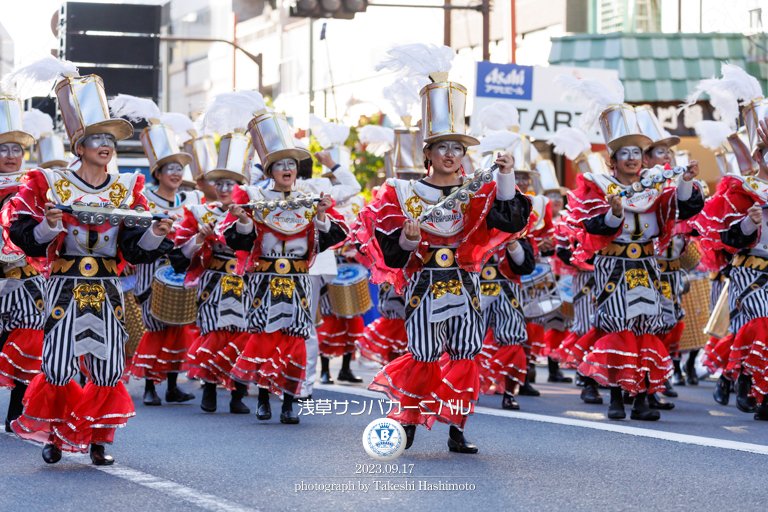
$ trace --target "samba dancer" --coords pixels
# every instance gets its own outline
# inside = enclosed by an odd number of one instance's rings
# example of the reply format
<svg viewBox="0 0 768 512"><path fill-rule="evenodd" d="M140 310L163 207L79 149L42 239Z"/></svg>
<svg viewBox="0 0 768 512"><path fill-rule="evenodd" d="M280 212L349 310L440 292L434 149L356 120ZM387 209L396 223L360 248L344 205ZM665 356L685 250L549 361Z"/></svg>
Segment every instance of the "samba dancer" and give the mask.
<svg viewBox="0 0 768 512"><path fill-rule="evenodd" d="M652 140L640 132L633 107L623 103L623 88L617 80L613 90L596 79L577 79L561 76L555 81L566 86L566 95L575 96L589 107L589 112L600 112L600 127L610 152L614 176L587 173L576 178L580 186L570 197L568 208L573 221L582 225L584 229L573 254L575 261L585 262L594 255L595 279L597 294L595 328L605 333L579 366L580 372L611 388L611 400L608 415L609 420L626 418L621 388L635 396L630 418L638 420L659 420L659 412L648 407L645 395L665 389L663 383L672 372L672 364L664 346L656 335L663 326L659 295L659 271L654 240L662 251L668 246L677 218L683 220L693 217L703 206L703 194L692 182L698 173L697 165L687 168L677 186L666 186L661 169L643 170L641 166L643 151L651 145ZM582 117L582 128L589 129L596 119ZM640 184L641 174L648 186ZM636 193L628 198L630 188ZM658 182L650 179L652 173Z"/></svg>
<svg viewBox="0 0 768 512"><path fill-rule="evenodd" d="M166 402L182 403L194 399L194 395L177 386L178 372L186 370L187 354L194 337L188 326L168 325L154 316L152 310L152 285L157 269L169 263L164 257L149 264L140 264L135 266L136 284L133 294L141 309L145 332L138 345L127 370L133 378L146 380L143 403L148 406L159 406L162 402L155 389L155 385L167 379ZM183 219L186 194L177 192L182 182L184 167L193 159L190 155L179 150L174 129L167 124L158 107L151 100L120 94L109 103L114 117L124 117L137 122L141 120L148 122L149 126L142 131L139 137L150 167L150 175L157 187L144 192L150 212L170 214L179 222Z"/></svg>
<svg viewBox="0 0 768 512"><path fill-rule="evenodd" d="M417 424L431 428L436 420L450 425L449 450L460 453L477 453L478 448L464 437L464 428L478 398L479 374L474 358L481 350L484 331L479 298L481 268L488 257L527 227L531 201L515 188L512 156L504 154L497 159L498 174L485 173L473 182L472 195L461 193L443 215L422 216L442 198L466 183L461 164L467 147L478 144L478 140L464 133L463 101L466 90L459 84L446 81L454 53L450 48L416 44L390 49L390 60L378 65L416 74L430 69L433 83L421 89L425 166L429 176L419 181L388 180L379 193L377 200L366 206L360 216L361 227L354 234L360 250L372 263L372 279L374 283L388 282L406 297L406 327L409 353L393 361L377 374L369 389L385 392L401 405L388 416L404 424L407 438L406 449L412 445ZM446 350L451 360L441 368L439 358Z"/></svg>
<svg viewBox="0 0 768 512"><path fill-rule="evenodd" d="M121 380L125 363L124 345L127 340L121 285L118 277L125 261L133 264L150 263L168 252L174 243L166 237L173 225L170 219L152 221L151 228L130 227L124 222L96 224L80 222L79 218L54 207L58 204L68 206L95 203L118 209L121 215L147 209L147 201L141 193L145 180L140 173L108 174L106 169L115 152L115 142L130 137L134 130L126 120L109 119L102 79L94 75L82 77L69 73L57 83L56 91L72 150L82 160L79 170L34 170L29 172L19 193L12 201L10 233L12 241L29 256L43 258L49 276L46 282L46 316L42 371L30 384L24 399L25 409L21 417L12 423L13 430L21 437L45 443L42 456L47 463L57 463L62 451L89 451L95 465L111 465L115 460L105 452L104 444L113 442L115 429L125 425L128 418L135 415L133 403ZM90 380L83 390L73 379L79 370L78 358L83 355Z"/></svg>
<svg viewBox="0 0 768 512"><path fill-rule="evenodd" d="M9 405L5 421L5 432L12 432L11 423L21 415L23 410L23 398L27 387L35 376L41 373L41 366L43 346L43 326L45 319L43 312L44 278L32 264L32 260L10 242L7 233L3 233L3 242L8 246L4 248L0 274L0 374L0 386L11 389ZM0 205L5 207L19 189L20 182L25 173L22 169L24 151L45 133L51 133L53 126L52 119L38 110L33 110L22 115L22 102L16 96L0 96L0 181ZM8 225L8 208L2 214L3 224Z"/></svg>
<svg viewBox="0 0 768 512"><path fill-rule="evenodd" d="M231 372L233 378L242 382L255 382L259 389L257 419L262 420L272 419L268 392L283 393L283 401L280 422L286 424L299 424L299 418L292 410L293 399L301 392L307 363L306 344L312 329L312 312L317 306L312 301L312 282L307 273L317 254L343 241L347 236L347 231L340 216L332 208L333 200L322 193L314 206L312 196L303 196L297 189L298 162L310 156L306 150L295 147L285 116L266 108L262 101L254 103L249 111L253 117L248 126L266 176L271 180L268 188L241 187L234 192L236 203L230 206L230 215L218 231L224 235L229 246L238 251L247 251L247 259L239 258L238 271L246 270L248 296L251 300L248 316L249 329L252 334ZM261 206L241 206L258 200Z"/></svg>

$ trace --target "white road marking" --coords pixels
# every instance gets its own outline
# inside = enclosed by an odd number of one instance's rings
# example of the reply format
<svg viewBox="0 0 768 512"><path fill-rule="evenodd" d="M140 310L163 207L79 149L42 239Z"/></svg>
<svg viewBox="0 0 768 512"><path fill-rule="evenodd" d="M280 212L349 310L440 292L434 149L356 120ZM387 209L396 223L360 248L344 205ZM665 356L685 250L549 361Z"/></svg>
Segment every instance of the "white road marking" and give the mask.
<svg viewBox="0 0 768 512"><path fill-rule="evenodd" d="M70 453L64 452L63 458L88 467L128 481L157 491L169 496L180 499L206 510L213 512L259 512L258 509L245 507L216 496L199 491L186 486L133 469L117 463L111 466L96 466L92 464L88 455L81 453ZM25 441L39 448L40 444L30 441ZM20 439L13 434L6 434L13 438Z"/></svg>
<svg viewBox="0 0 768 512"><path fill-rule="evenodd" d="M719 448L768 455L768 446L749 443L697 436L657 430L627 426L619 423L606 423L594 421L588 421L564 417L487 408L488 407L475 407L475 414L482 414L500 417L506 417L523 420L578 427L649 438L708 447ZM316 388L331 391L379 399L387 400L386 395L366 389L349 386L316 384Z"/></svg>

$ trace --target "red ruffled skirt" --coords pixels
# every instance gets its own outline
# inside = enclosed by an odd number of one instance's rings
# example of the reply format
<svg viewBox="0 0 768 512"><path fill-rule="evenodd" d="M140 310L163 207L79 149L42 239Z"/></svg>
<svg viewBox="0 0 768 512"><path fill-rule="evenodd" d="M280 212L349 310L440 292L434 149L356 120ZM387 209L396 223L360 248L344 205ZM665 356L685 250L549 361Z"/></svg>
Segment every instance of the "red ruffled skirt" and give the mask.
<svg viewBox="0 0 768 512"><path fill-rule="evenodd" d="M659 337L670 355L679 356L679 346L684 327L684 321L679 321L669 332L659 335Z"/></svg>
<svg viewBox="0 0 768 512"><path fill-rule="evenodd" d="M44 375L40 374L31 382L23 400L25 408L22 416L12 423L12 428L20 437L44 443L52 441L63 450L77 452L86 452L91 444L104 444L113 442L115 429L125 426L127 419L135 415L134 405L122 382L113 387L101 387L89 382L83 389L73 380L64 386L55 386L47 382Z"/></svg>
<svg viewBox="0 0 768 512"><path fill-rule="evenodd" d="M218 353L224 350L232 340L247 333L226 331L218 330L199 337L193 342L189 350L188 375L189 378L196 378L208 383L219 384L227 386L231 386L230 375L221 370L216 364Z"/></svg>
<svg viewBox="0 0 768 512"><path fill-rule="evenodd" d="M570 333L568 330L563 331L552 329L550 329L545 332L543 337L544 347L539 354L544 357L550 356L551 358L553 352L557 350L563 343Z"/></svg>
<svg viewBox="0 0 768 512"><path fill-rule="evenodd" d="M579 339L579 336L575 333L569 332L558 348L552 351L549 355L552 359L560 363L561 368L568 368L573 369L577 367L580 362L576 362L571 353L573 347Z"/></svg>
<svg viewBox="0 0 768 512"><path fill-rule="evenodd" d="M735 336L729 357L729 361L726 370L726 376L732 380L736 379L741 372L752 376L752 393L760 404L768 391L768 318L761 317L753 320L744 325Z"/></svg>
<svg viewBox="0 0 768 512"><path fill-rule="evenodd" d="M136 379L151 379L156 382L167 379L167 373L179 373L187 370L188 351L196 339L188 326L170 326L163 331L145 332L141 339L134 355L128 372Z"/></svg>
<svg viewBox="0 0 768 512"><path fill-rule="evenodd" d="M531 348L527 354L528 358L536 358L544 352L546 348L544 341L544 330L543 326L530 322L526 323L526 329L528 340L527 344Z"/></svg>
<svg viewBox="0 0 768 512"><path fill-rule="evenodd" d="M494 341L491 329L489 329L484 340L482 351L474 358L479 370L480 386L480 392L484 394L493 394L497 392L513 391L506 389L506 376L520 385L524 383L527 372L527 367L524 349L522 345L510 345L503 347L498 347Z"/></svg>
<svg viewBox="0 0 768 512"><path fill-rule="evenodd" d="M323 321L317 331L319 346L319 354L327 358L339 357L355 351L355 341L362 336L365 329L365 325L362 317L345 318L341 318L333 316L323 316Z"/></svg>
<svg viewBox="0 0 768 512"><path fill-rule="evenodd" d="M646 391L653 393L664 390L664 383L674 371L671 359L660 339L656 335L646 334L637 336L629 330L613 333L608 333L598 339L594 345L593 349L579 366L580 374L595 379L599 384L611 387L620 387L634 395ZM646 375L650 383L646 386Z"/></svg>
<svg viewBox="0 0 768 512"><path fill-rule="evenodd" d="M711 374L715 374L719 370L724 370L727 366L732 346L734 341L734 335L729 334L720 339L714 336L710 338L704 350L704 355L702 359L702 363L708 370Z"/></svg>
<svg viewBox="0 0 768 512"><path fill-rule="evenodd" d="M469 414L472 414L479 395L480 384L478 367L474 360L467 359L449 360L442 365L439 361L429 362L416 361L409 352L391 362L378 373L370 385L369 389L386 393L393 402L399 402L387 416L404 424L423 425L430 429L436 420L463 429Z"/></svg>
<svg viewBox="0 0 768 512"><path fill-rule="evenodd" d="M356 344L362 356L374 361L378 362L383 365L387 364L403 354L407 348L407 336L405 328L405 321L402 319L389 319L381 317L365 327L363 335L357 339Z"/></svg>
<svg viewBox="0 0 768 512"><path fill-rule="evenodd" d="M295 396L300 394L302 383L305 379L306 359L306 347L304 338L287 335L278 331L270 333L257 333L250 336L231 373L232 377L243 382L254 382L260 387L269 389L276 394L285 392Z"/></svg>
<svg viewBox="0 0 768 512"><path fill-rule="evenodd" d="M28 385L41 371L43 343L44 334L43 330L23 329L16 329L10 333L0 354L0 387L12 388L16 386L14 381L19 381Z"/></svg>

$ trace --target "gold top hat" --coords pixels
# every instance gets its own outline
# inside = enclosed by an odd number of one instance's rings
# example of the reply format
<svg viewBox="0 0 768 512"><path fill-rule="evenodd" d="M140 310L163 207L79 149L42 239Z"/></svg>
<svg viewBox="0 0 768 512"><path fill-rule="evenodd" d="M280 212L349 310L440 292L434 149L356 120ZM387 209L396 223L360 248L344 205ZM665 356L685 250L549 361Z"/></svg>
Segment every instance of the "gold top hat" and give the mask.
<svg viewBox="0 0 768 512"><path fill-rule="evenodd" d="M541 193L546 194L552 192L557 192L564 196L569 191L565 188L560 186L556 173L555 166L551 160L542 158L535 162L534 166L539 175L538 178L542 189Z"/></svg>
<svg viewBox="0 0 768 512"><path fill-rule="evenodd" d="M64 145L61 137L48 133L40 136L36 143L36 157L39 167L44 169L61 168L68 168L68 163L65 154Z"/></svg>
<svg viewBox="0 0 768 512"><path fill-rule="evenodd" d="M730 145L737 163L739 170L742 175L753 175L759 173L759 165L752 157L753 153L750 149L749 138L746 127L741 127L738 131L728 136L728 142Z"/></svg>
<svg viewBox="0 0 768 512"><path fill-rule="evenodd" d="M661 146L670 147L680 143L680 138L669 134L660 124L657 117L650 105L643 105L635 107L637 123L641 132L649 137L653 141L650 147Z"/></svg>
<svg viewBox="0 0 768 512"><path fill-rule="evenodd" d="M644 151L648 149L653 143L652 139L641 132L638 123L635 109L630 105L624 103L611 105L599 116L600 129L612 156L620 147L634 146L640 147Z"/></svg>
<svg viewBox="0 0 768 512"><path fill-rule="evenodd" d="M114 136L117 142L133 136L133 127L129 122L123 119L111 119L110 113L102 79L95 75L82 76L66 77L57 84L55 89L64 123L70 142L70 149L74 154L78 142L83 138L92 134L109 134Z"/></svg>
<svg viewBox="0 0 768 512"><path fill-rule="evenodd" d="M411 129L407 128L394 130L395 138L395 144L390 153L392 171L396 176L402 173L417 174L426 174L426 170L424 166L423 141L421 133L418 129Z"/></svg>
<svg viewBox="0 0 768 512"><path fill-rule="evenodd" d="M480 140L466 134L465 118L466 88L455 82L448 82L446 77L439 73L434 73L435 83L427 84L420 92L422 103L422 112L421 131L424 143L429 144L441 141L459 141L466 147L478 145Z"/></svg>
<svg viewBox="0 0 768 512"><path fill-rule="evenodd" d="M206 173L214 169L217 163L218 156L214 138L209 135L204 135L199 137L194 133L189 133L193 137L185 142L183 149L186 153L190 154L192 158L189 164L191 171L192 179L195 181L203 179Z"/></svg>
<svg viewBox="0 0 768 512"><path fill-rule="evenodd" d="M215 169L209 171L204 175L205 179L215 182L220 179L230 179L242 184L247 182L246 177L249 170L249 161L253 148L250 137L244 134L238 133L230 133L221 137L219 145L218 161Z"/></svg>
<svg viewBox="0 0 768 512"><path fill-rule="evenodd" d="M312 157L307 150L297 147L294 143L291 128L284 114L263 110L255 113L254 117L248 125L248 131L250 132L253 145L266 173L271 164L280 160L290 158L300 161Z"/></svg>
<svg viewBox="0 0 768 512"><path fill-rule="evenodd" d="M601 153L597 152L593 152L589 153L581 153L573 162L580 173L589 173L611 175L613 175Z"/></svg>
<svg viewBox="0 0 768 512"><path fill-rule="evenodd" d="M760 97L753 100L743 109L742 113L747 131L749 143L751 150L751 155L754 155L755 151L764 149L765 145L757 133L758 122L768 116L768 99Z"/></svg>
<svg viewBox="0 0 768 512"><path fill-rule="evenodd" d="M0 144L11 143L17 143L25 149L34 144L34 137L23 131L23 112L22 103L20 99L14 96L8 95L0 95Z"/></svg>
<svg viewBox="0 0 768 512"><path fill-rule="evenodd" d="M169 125L161 123L155 123L154 120L150 120L151 125L143 129L139 137L144 151L149 163L151 176L155 178L155 173L165 165L169 163L178 163L183 167L187 165L191 162L192 158L188 153L180 151L174 132Z"/></svg>

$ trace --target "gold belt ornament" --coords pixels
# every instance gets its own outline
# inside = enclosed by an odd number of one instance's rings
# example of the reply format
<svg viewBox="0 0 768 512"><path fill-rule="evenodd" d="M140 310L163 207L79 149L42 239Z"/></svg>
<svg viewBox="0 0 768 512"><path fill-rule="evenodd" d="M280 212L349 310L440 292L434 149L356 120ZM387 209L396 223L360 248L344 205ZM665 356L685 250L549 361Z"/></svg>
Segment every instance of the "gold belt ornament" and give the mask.
<svg viewBox="0 0 768 512"><path fill-rule="evenodd" d="M658 259L658 264L661 272L676 271L681 269L681 259L671 260L664 260Z"/></svg>
<svg viewBox="0 0 768 512"><path fill-rule="evenodd" d="M646 270L642 269L631 269L625 272L625 279L627 283L629 291L638 286L642 286L650 288L649 276Z"/></svg>
<svg viewBox="0 0 768 512"><path fill-rule="evenodd" d="M25 277L35 276L40 274L30 265L28 264L23 267L16 267L11 269L4 273L6 278L15 279L20 279L22 276L22 272Z"/></svg>
<svg viewBox="0 0 768 512"><path fill-rule="evenodd" d="M289 278L280 277L276 277L270 280L270 287L273 297L276 297L282 294L286 295L287 297L292 298L295 288L295 284L293 280Z"/></svg>
<svg viewBox="0 0 768 512"><path fill-rule="evenodd" d="M237 259L232 259L224 260L216 257L212 257L211 261L208 268L215 271L225 272L229 274L234 274L237 267Z"/></svg>
<svg viewBox="0 0 768 512"><path fill-rule="evenodd" d="M501 288L499 284L495 283L481 283L481 294L488 296L497 296L500 294Z"/></svg>
<svg viewBox="0 0 768 512"><path fill-rule="evenodd" d="M439 281L434 283L430 286L430 290L434 295L434 299L439 299L448 293L451 293L455 295L461 295L462 291L462 283L457 280L450 280L447 282Z"/></svg>
<svg viewBox="0 0 768 512"><path fill-rule="evenodd" d="M92 284L80 283L73 290L74 298L80 310L84 309L86 306L90 306L96 309L99 313L106 296L105 289L99 284Z"/></svg>
<svg viewBox="0 0 768 512"><path fill-rule="evenodd" d="M452 249L446 248L441 248L434 253L434 259L438 266L446 268L452 266L455 260L454 253Z"/></svg>
<svg viewBox="0 0 768 512"><path fill-rule="evenodd" d="M749 268L754 270L765 271L768 266L768 260L755 256L736 255L733 259L732 265L735 267L742 267Z"/></svg>
<svg viewBox="0 0 768 512"><path fill-rule="evenodd" d="M497 274L497 269L493 266L488 266L484 267L481 272L481 275L482 279L487 280L492 280L496 278Z"/></svg>
<svg viewBox="0 0 768 512"><path fill-rule="evenodd" d="M233 292L239 297L242 296L242 293L244 286L243 280L237 276L232 276L226 275L221 278L220 283L222 289L222 293Z"/></svg>
<svg viewBox="0 0 768 512"><path fill-rule="evenodd" d="M643 257L655 256L655 248L652 242L644 244L634 243L625 244L621 243L611 242L607 247L598 252L600 255L621 257L626 257L632 259L637 259Z"/></svg>
<svg viewBox="0 0 768 512"><path fill-rule="evenodd" d="M661 282L661 292L668 300L672 300L671 286L670 283L666 282Z"/></svg>

